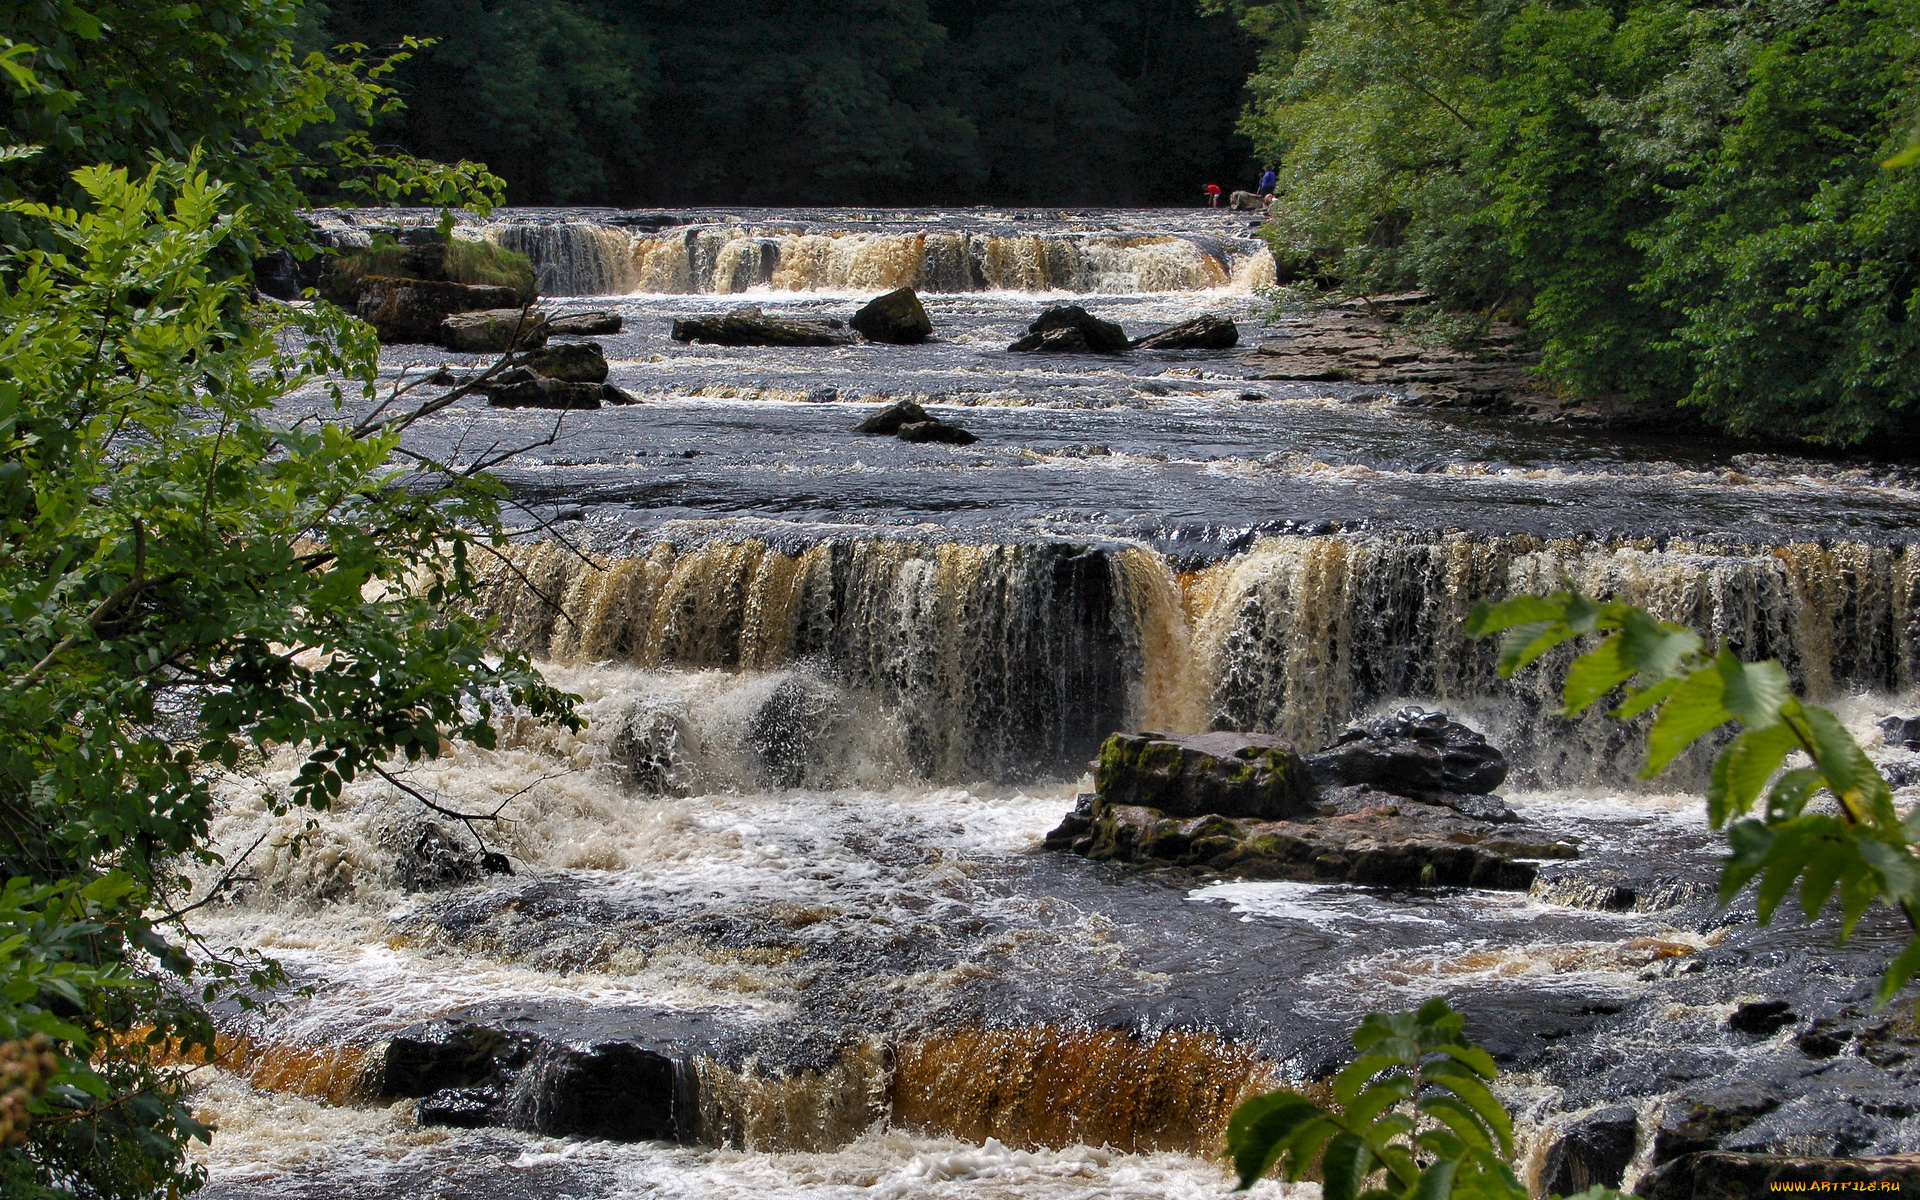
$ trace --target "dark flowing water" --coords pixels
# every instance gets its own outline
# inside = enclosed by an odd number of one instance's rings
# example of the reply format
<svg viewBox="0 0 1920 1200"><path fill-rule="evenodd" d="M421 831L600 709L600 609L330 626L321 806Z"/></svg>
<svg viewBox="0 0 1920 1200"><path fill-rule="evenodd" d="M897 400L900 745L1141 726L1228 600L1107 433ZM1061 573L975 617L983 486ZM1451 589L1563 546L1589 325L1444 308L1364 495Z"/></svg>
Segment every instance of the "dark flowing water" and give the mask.
<svg viewBox="0 0 1920 1200"><path fill-rule="evenodd" d="M1845 1121L1807 1115L1894 1083L1852 1052L1814 1062L1791 1039L1810 1022L1854 1006L1898 931L1875 921L1851 951L1833 952L1828 929L1761 931L1708 898L1718 848L1692 795L1700 764L1647 786L1620 731L1551 717L1545 679L1506 684L1459 627L1474 600L1562 584L1625 595L1783 661L1866 736L1878 714L1914 710L1920 663L1920 492L1900 468L1738 452L1684 439L1608 436L1409 408L1389 389L1263 381L1242 350L1033 359L1003 349L1045 304L1071 298L1137 334L1208 311L1241 320L1245 344L1286 334L1249 319L1250 286L1272 278L1242 219L1214 213L508 213L473 232L531 252L564 308L617 308L627 331L603 340L616 382L641 403L566 416L462 404L419 431L423 448L519 444L557 435L504 472L516 501L583 550L529 543L493 581L489 604L593 720L579 737L510 723L496 752L459 751L409 777L469 810L510 802L499 840L517 875L444 891L406 892L399 863L418 831L418 809L384 784L357 784L296 853L270 838L248 889L209 918L206 932L277 955L315 993L233 1031L250 1049L200 1093L222 1131L209 1156L217 1196L1197 1197L1227 1190L1215 1153L1224 1110L1252 1088L1324 1075L1360 1013L1449 995L1513 1073L1506 1084L1534 1160L1569 1119L1613 1099L1640 1109L1643 1170L1661 1114L1688 1088L1759 1079L1792 1095L1742 1136L1754 1147L1842 1153L1920 1149L1909 1106L1849 1107ZM1039 852L1102 736L1120 727L1270 729L1315 745L1350 719L1408 701L1445 707L1480 727L1515 760L1508 799L1524 817L1581 847L1529 894L1378 891L1137 872ZM440 1015L506 1007L557 1029L697 1029L701 1145L622 1144L418 1125L412 1103L372 1099L362 1072L395 1030ZM739 306L846 318L864 295L905 283L924 289L939 337L923 347L728 349L672 343L671 318ZM876 405L905 396L978 435L971 447L916 446L850 432ZM236 779L218 836L236 848L296 830ZM1799 1024L1763 1038L1726 1027L1740 1001L1789 997ZM440 351L394 348L389 376L440 365ZM1641 897L1623 912L1594 906L1617 885Z"/></svg>

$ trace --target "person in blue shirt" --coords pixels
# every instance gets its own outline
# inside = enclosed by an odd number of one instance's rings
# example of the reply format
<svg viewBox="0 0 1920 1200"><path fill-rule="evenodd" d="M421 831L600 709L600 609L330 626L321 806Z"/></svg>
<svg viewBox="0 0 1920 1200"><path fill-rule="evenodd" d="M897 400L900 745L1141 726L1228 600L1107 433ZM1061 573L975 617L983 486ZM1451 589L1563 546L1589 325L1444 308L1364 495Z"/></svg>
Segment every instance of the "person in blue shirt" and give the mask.
<svg viewBox="0 0 1920 1200"><path fill-rule="evenodd" d="M1274 191L1277 184L1277 171L1269 165L1260 178L1257 190L1261 196L1270 196Z"/></svg>

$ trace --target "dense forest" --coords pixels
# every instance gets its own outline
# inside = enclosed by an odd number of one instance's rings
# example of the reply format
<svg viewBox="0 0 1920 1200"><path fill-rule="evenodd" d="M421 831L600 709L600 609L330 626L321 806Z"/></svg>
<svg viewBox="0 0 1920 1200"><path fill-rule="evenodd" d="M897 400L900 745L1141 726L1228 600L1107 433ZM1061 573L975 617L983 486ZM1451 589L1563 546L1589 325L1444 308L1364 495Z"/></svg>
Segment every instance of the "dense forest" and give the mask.
<svg viewBox="0 0 1920 1200"><path fill-rule="evenodd" d="M715 5L678 0L331 0L308 8L309 44L363 43L377 49L409 35L436 40L395 76L407 107L384 122L378 136L429 158L480 158L508 181L508 197L518 204L1195 204L1205 183L1251 187L1258 169L1235 125L1258 44L1226 15L1202 15L1191 0L858 0L834 6L767 0Z"/></svg>
<svg viewBox="0 0 1920 1200"><path fill-rule="evenodd" d="M1915 434L1919 386L1920 172L1894 162L1913 136L1920 60L1920 6L1912 0L1533 0L1318 0L1313 10L1240 3L1238 15L1266 44L1244 128L1282 169L1270 236L1289 275L1358 292L1424 287L1455 311L1525 321L1542 352L1545 379L1573 397L1615 400L1656 413L1680 401L1723 430L1848 445ZM1882 451L1913 453L1911 442L1881 441Z"/></svg>

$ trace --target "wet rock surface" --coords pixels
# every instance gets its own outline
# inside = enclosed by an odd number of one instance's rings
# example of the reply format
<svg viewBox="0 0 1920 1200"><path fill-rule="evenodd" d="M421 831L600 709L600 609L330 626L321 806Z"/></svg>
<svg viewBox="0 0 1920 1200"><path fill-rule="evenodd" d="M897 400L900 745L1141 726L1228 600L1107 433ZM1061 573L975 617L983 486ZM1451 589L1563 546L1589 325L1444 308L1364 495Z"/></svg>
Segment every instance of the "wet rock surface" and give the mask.
<svg viewBox="0 0 1920 1200"><path fill-rule="evenodd" d="M1885 744L1909 750L1920 750L1920 716L1909 716L1889 715L1878 722Z"/></svg>
<svg viewBox="0 0 1920 1200"><path fill-rule="evenodd" d="M933 332L933 325L920 299L911 287L897 289L875 298L860 308L849 321L850 327L871 341L892 344L915 344L926 340Z"/></svg>
<svg viewBox="0 0 1920 1200"><path fill-rule="evenodd" d="M505 856L476 844L471 837L463 837L434 822L423 822L410 836L402 834L404 849L396 858L396 868L403 890L412 893L470 884L489 875L510 875L514 873L510 862Z"/></svg>
<svg viewBox="0 0 1920 1200"><path fill-rule="evenodd" d="M915 401L901 400L889 405L854 426L854 431L866 435L891 435L909 443L940 443L958 445L972 444L979 439L960 427L934 417Z"/></svg>
<svg viewBox="0 0 1920 1200"><path fill-rule="evenodd" d="M495 383L484 389L488 404L493 407L571 410L593 410L601 407L606 398L605 385L594 383L576 383L536 376Z"/></svg>
<svg viewBox="0 0 1920 1200"><path fill-rule="evenodd" d="M673 321L671 337L676 342L700 342L721 346L776 346L811 347L850 345L855 340L836 320L769 316L757 306L747 306L723 315L689 317Z"/></svg>
<svg viewBox="0 0 1920 1200"><path fill-rule="evenodd" d="M1547 1195L1574 1196L1595 1185L1619 1188L1634 1156L1638 1140L1638 1120L1634 1108L1624 1105L1612 1105L1588 1114L1562 1129L1545 1153L1540 1176L1540 1190Z"/></svg>

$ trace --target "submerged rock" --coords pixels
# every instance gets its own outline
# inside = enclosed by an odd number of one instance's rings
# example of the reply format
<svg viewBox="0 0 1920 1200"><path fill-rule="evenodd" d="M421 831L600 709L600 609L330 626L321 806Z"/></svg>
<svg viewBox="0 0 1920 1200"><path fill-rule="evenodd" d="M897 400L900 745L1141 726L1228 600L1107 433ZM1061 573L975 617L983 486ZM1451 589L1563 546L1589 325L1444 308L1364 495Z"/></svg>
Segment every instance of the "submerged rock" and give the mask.
<svg viewBox="0 0 1920 1200"><path fill-rule="evenodd" d="M850 321L851 328L874 342L897 344L914 344L926 340L933 332L932 322L913 288L903 287L875 298L862 307Z"/></svg>
<svg viewBox="0 0 1920 1200"><path fill-rule="evenodd" d="M555 335L574 336L600 336L620 333L623 327L623 318L617 313L609 311L590 311L564 314L550 319L549 328Z"/></svg>
<svg viewBox="0 0 1920 1200"><path fill-rule="evenodd" d="M1028 328L1028 336L1013 343L1008 350L1018 352L1088 352L1106 354L1121 354L1128 350L1130 342L1121 326L1095 317L1079 305L1049 307Z"/></svg>
<svg viewBox="0 0 1920 1200"><path fill-rule="evenodd" d="M410 343L441 344L460 349L443 340L443 325L452 315L504 309L519 313L518 298L513 288L383 276L365 276L358 280L349 306L355 315L373 327L381 343Z"/></svg>
<svg viewBox="0 0 1920 1200"><path fill-rule="evenodd" d="M607 379L609 368L601 347L594 343L571 342L548 345L521 355L515 362L540 376L569 383L603 383Z"/></svg>
<svg viewBox="0 0 1920 1200"><path fill-rule="evenodd" d="M852 344L853 336L838 329L837 322L806 318L767 317L758 306L746 306L728 314L685 318L674 322L671 334L673 340L685 343L696 342L727 346L835 346Z"/></svg>
<svg viewBox="0 0 1920 1200"><path fill-rule="evenodd" d="M866 435L895 435L905 424L932 421L932 417L917 403L911 400L898 400L854 426L854 431Z"/></svg>
<svg viewBox="0 0 1920 1200"><path fill-rule="evenodd" d="M1146 336L1132 343L1132 348L1153 350L1208 349L1227 349L1237 345L1239 338L1237 325L1230 319L1211 314L1207 314Z"/></svg>
<svg viewBox="0 0 1920 1200"><path fill-rule="evenodd" d="M827 684L798 675L781 682L749 721L747 741L760 758L772 786L787 788L800 786L817 754L818 745L831 734L832 728L841 715L838 696Z"/></svg>
<svg viewBox="0 0 1920 1200"><path fill-rule="evenodd" d="M457 313L443 318L433 340L451 350L472 353L504 353L510 350L536 348L546 344L548 328L543 315L536 310L505 307L493 307L482 310Z"/></svg>

